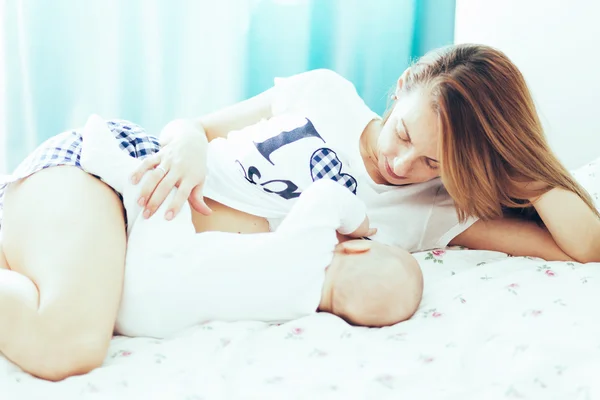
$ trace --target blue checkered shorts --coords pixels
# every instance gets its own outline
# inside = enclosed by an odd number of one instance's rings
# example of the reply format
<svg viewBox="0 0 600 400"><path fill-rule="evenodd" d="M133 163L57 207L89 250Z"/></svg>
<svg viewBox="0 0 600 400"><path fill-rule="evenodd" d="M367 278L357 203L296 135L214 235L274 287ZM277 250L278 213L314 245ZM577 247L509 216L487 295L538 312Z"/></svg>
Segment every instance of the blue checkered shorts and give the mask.
<svg viewBox="0 0 600 400"><path fill-rule="evenodd" d="M80 156L82 145L82 136L80 131L74 130L64 132L50 138L44 142L36 149L17 167L13 173L0 181L0 229L1 231L2 213L5 190L9 184L29 176L46 168L58 166L74 166L80 168ZM161 148L158 139L146 133L144 129L137 125L124 120L111 120L107 122L108 126L114 134L115 138L120 144L121 149L133 157L142 158L155 153Z"/></svg>

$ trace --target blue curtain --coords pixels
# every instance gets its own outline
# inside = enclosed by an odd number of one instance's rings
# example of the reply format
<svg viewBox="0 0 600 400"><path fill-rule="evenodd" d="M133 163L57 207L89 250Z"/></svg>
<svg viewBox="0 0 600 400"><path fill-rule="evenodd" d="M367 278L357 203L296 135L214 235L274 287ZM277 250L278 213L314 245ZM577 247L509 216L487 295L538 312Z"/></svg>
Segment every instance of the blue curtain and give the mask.
<svg viewBox="0 0 600 400"><path fill-rule="evenodd" d="M453 43L455 0L99 0L5 0L0 6L0 172L10 171L41 141L59 132L82 125L89 114L95 112L106 118L116 117L133 120L155 134L172 118L197 116L256 94L270 87L275 76L285 76L315 68L331 68L352 81L369 106L380 114L385 108L389 90L410 61L432 48Z"/></svg>

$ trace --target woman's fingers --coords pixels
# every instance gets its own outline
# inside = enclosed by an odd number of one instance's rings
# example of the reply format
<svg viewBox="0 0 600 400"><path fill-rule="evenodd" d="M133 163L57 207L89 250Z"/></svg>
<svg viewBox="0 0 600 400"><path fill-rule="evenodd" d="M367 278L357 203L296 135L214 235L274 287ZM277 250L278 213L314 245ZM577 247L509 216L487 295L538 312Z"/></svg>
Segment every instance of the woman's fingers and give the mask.
<svg viewBox="0 0 600 400"><path fill-rule="evenodd" d="M140 191L140 196L138 200L138 204L142 207L147 207L150 200L154 195L156 188L166 175L169 170L170 169L163 164L159 166L148 172L148 176L144 180L142 187Z"/></svg>
<svg viewBox="0 0 600 400"><path fill-rule="evenodd" d="M191 185L186 183L182 182L177 189L173 198L166 212L164 217L168 220L172 220L179 212L190 194L192 187Z"/></svg>
<svg viewBox="0 0 600 400"><path fill-rule="evenodd" d="M177 184L180 178L181 177L172 170L165 174L163 170L161 170L159 166L154 170L158 172L154 175L157 177L161 177L154 186L154 189L147 201L143 215L146 218L151 217L162 204L165 200L171 191Z"/></svg>
<svg viewBox="0 0 600 400"><path fill-rule="evenodd" d="M158 152L144 159L138 167L133 171L131 178L131 183L135 184L139 183L146 172L153 169L160 164L161 160L161 154L162 153Z"/></svg>
<svg viewBox="0 0 600 400"><path fill-rule="evenodd" d="M203 187L203 182L193 188L190 195L188 197L189 202L193 209L202 214L207 216L212 213L212 209L205 203L203 193L202 191Z"/></svg>

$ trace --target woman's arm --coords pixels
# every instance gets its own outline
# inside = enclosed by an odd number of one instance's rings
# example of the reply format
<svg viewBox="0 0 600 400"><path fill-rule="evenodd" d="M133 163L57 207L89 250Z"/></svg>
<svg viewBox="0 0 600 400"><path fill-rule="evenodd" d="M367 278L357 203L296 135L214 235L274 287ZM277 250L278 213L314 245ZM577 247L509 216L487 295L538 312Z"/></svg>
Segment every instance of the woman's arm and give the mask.
<svg viewBox="0 0 600 400"><path fill-rule="evenodd" d="M269 119L272 115L272 105L273 89L269 89L253 97L243 101L193 120L194 125L201 131L205 132L207 138L209 142L218 137L226 137L228 133L234 130L238 130L256 123L263 119Z"/></svg>
<svg viewBox="0 0 600 400"><path fill-rule="evenodd" d="M531 201L557 245L572 258L583 263L600 261L600 220L595 214L581 199L576 193L560 188L553 188L544 194Z"/></svg>
<svg viewBox="0 0 600 400"><path fill-rule="evenodd" d="M204 134L209 142L218 137L225 137L231 131L240 129L258 122L262 119L269 119L272 115L271 106L273 89L269 89L253 97L200 117L191 119L186 121L199 132ZM166 145L172 140L180 135L185 134L185 129L180 129L177 122L183 120L175 120L166 125L161 132L160 137L162 145Z"/></svg>
<svg viewBox="0 0 600 400"><path fill-rule="evenodd" d="M548 261L572 261L574 260L559 247L548 230L531 221L509 218L485 221L479 220L466 230L451 240L450 245L460 245L472 249L498 251L510 254L514 256L529 256L542 258Z"/></svg>

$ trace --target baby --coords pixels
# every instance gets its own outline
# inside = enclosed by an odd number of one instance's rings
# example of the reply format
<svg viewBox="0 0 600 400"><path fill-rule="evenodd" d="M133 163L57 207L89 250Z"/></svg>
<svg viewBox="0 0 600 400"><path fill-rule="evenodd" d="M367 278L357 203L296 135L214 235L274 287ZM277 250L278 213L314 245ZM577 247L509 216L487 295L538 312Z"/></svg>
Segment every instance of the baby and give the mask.
<svg viewBox="0 0 600 400"><path fill-rule="evenodd" d="M143 218L137 200L141 186L133 186L128 178L141 161L131 157L120 150L104 120L93 114L84 127L81 165L86 171L99 177L122 195L128 223L128 243L122 302L116 322L116 332L130 336L165 337L198 323L211 320L235 321L242 320L258 320L268 322L284 322L320 311L333 313L354 324L369 326L386 326L408 319L415 311L421 299L423 284L420 268L414 258L406 251L367 240L354 240L338 243L336 232L354 237L362 237L368 230L365 205L348 190L336 182L326 179L318 180L305 190L275 232L252 234L213 232L196 233L192 223L190 206L186 204L172 221L163 219L164 209L148 219ZM162 209L169 203L170 197L163 204Z"/></svg>

